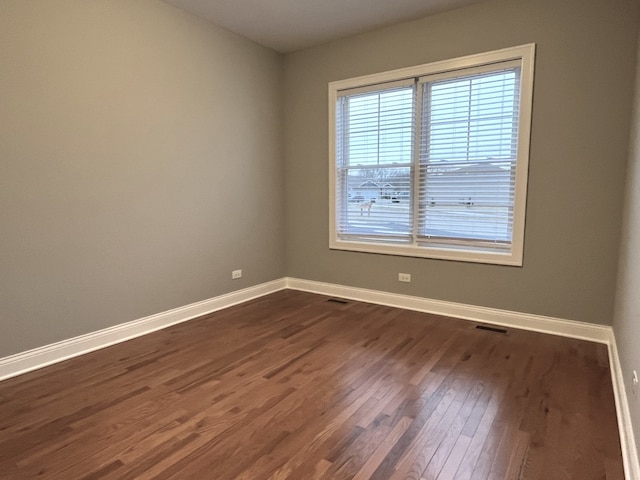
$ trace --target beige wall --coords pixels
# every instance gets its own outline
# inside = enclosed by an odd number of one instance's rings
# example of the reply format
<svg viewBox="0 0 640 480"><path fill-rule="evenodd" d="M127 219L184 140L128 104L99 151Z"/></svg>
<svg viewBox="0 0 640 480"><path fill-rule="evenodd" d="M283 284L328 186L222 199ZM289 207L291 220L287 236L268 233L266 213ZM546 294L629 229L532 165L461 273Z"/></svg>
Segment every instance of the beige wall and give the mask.
<svg viewBox="0 0 640 480"><path fill-rule="evenodd" d="M285 57L285 133L287 248L287 271L289 276L596 323L610 324L612 317L624 177L640 5L634 0L490 0L454 11L335 42ZM524 266L517 268L328 250L328 197L327 82L506 47L536 42L537 54ZM412 284L397 283L398 272L412 273Z"/></svg>
<svg viewBox="0 0 640 480"><path fill-rule="evenodd" d="M155 0L1 0L0 13L0 357L183 305L284 276L283 193L281 142L281 57L276 53ZM244 270L244 279L231 282L230 272L238 267Z"/></svg>
<svg viewBox="0 0 640 480"><path fill-rule="evenodd" d="M2 0L0 10L0 357L152 314L285 275L604 324L611 322L640 5L632 0L494 0L295 53L284 57L156 0L96 1L70 0ZM334 251L328 249L327 85L330 81L531 42L538 44L524 268L518 268ZM621 306L616 329L626 332L630 324ZM398 284L397 272L412 273L412 284ZM244 279L231 282L230 270L242 267Z"/></svg>
<svg viewBox="0 0 640 480"><path fill-rule="evenodd" d="M636 75L634 108L631 132L624 213L618 276L617 293L613 326L617 343L625 386L635 433L636 446L640 446L640 386L634 396L632 385L632 371L636 370L640 376L640 208L640 41Z"/></svg>

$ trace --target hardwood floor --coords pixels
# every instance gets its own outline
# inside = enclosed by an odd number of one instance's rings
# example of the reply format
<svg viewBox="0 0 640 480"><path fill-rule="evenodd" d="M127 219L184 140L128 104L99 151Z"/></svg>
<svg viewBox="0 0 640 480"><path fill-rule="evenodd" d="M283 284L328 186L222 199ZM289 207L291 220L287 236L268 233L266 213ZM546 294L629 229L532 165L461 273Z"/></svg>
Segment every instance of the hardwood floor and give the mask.
<svg viewBox="0 0 640 480"><path fill-rule="evenodd" d="M0 383L0 479L44 478L53 480L90 479L416 479L623 479L623 471L606 346L593 343L516 330L504 334L478 329L470 322L358 302L336 303L323 296L287 290Z"/></svg>

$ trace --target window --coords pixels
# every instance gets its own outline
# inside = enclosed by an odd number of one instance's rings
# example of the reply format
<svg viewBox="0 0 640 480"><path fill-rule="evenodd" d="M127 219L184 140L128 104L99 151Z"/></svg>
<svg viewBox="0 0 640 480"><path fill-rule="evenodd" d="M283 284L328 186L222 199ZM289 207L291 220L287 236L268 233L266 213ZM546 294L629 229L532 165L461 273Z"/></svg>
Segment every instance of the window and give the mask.
<svg viewBox="0 0 640 480"><path fill-rule="evenodd" d="M522 265L533 75L534 44L332 83L329 87L330 107L330 142L331 248L338 249L499 264Z"/></svg>

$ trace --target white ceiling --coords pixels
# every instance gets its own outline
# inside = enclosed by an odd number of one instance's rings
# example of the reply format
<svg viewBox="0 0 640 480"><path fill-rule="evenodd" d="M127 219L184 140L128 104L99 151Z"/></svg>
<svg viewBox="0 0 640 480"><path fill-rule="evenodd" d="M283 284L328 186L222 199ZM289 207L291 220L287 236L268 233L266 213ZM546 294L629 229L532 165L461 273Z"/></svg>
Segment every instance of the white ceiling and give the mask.
<svg viewBox="0 0 640 480"><path fill-rule="evenodd" d="M339 38L400 22L418 18L478 2L482 0L165 0L166 2L207 19L218 25L280 52L285 53L320 44Z"/></svg>

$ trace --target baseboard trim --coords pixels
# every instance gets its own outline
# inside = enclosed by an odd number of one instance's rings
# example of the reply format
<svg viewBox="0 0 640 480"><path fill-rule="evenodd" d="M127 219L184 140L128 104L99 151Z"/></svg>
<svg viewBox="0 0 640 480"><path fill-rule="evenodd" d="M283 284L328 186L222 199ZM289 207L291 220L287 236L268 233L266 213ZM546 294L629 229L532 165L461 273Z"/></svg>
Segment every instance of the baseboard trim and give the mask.
<svg viewBox="0 0 640 480"><path fill-rule="evenodd" d="M291 289L332 296L486 323L608 344L611 372L626 480L640 480L640 468L627 397L614 334L611 327L543 316L431 299L288 277L275 280L226 294L56 343L48 345L0 359L0 381L122 342L284 289Z"/></svg>
<svg viewBox="0 0 640 480"><path fill-rule="evenodd" d="M398 294L288 277L282 278L146 317L20 353L0 359L0 380L15 376L156 331L222 309L287 288L395 307L509 327L522 329L609 344L613 334L610 327L542 316Z"/></svg>
<svg viewBox="0 0 640 480"><path fill-rule="evenodd" d="M602 343L608 346L611 373L625 474L626 480L640 480L640 469L629 409L614 333L611 327L537 315L469 305L352 287L294 278L286 278L286 288L389 306L514 328Z"/></svg>
<svg viewBox="0 0 640 480"><path fill-rule="evenodd" d="M620 439L625 471L625 478L629 480L640 480L640 464L629 408L628 398L626 392L623 373L619 357L615 336L612 329L609 344L608 343L612 382L616 405L617 416Z"/></svg>
<svg viewBox="0 0 640 480"><path fill-rule="evenodd" d="M352 287L294 278L286 278L287 288L389 306L452 317L490 324L515 328L608 344L610 339L611 327L538 315L510 311L425 298Z"/></svg>
<svg viewBox="0 0 640 480"><path fill-rule="evenodd" d="M242 303L286 288L286 279L278 279L273 281L264 283L226 294L111 327L41 347L0 359L0 380L6 379L87 353L119 343L210 313Z"/></svg>

